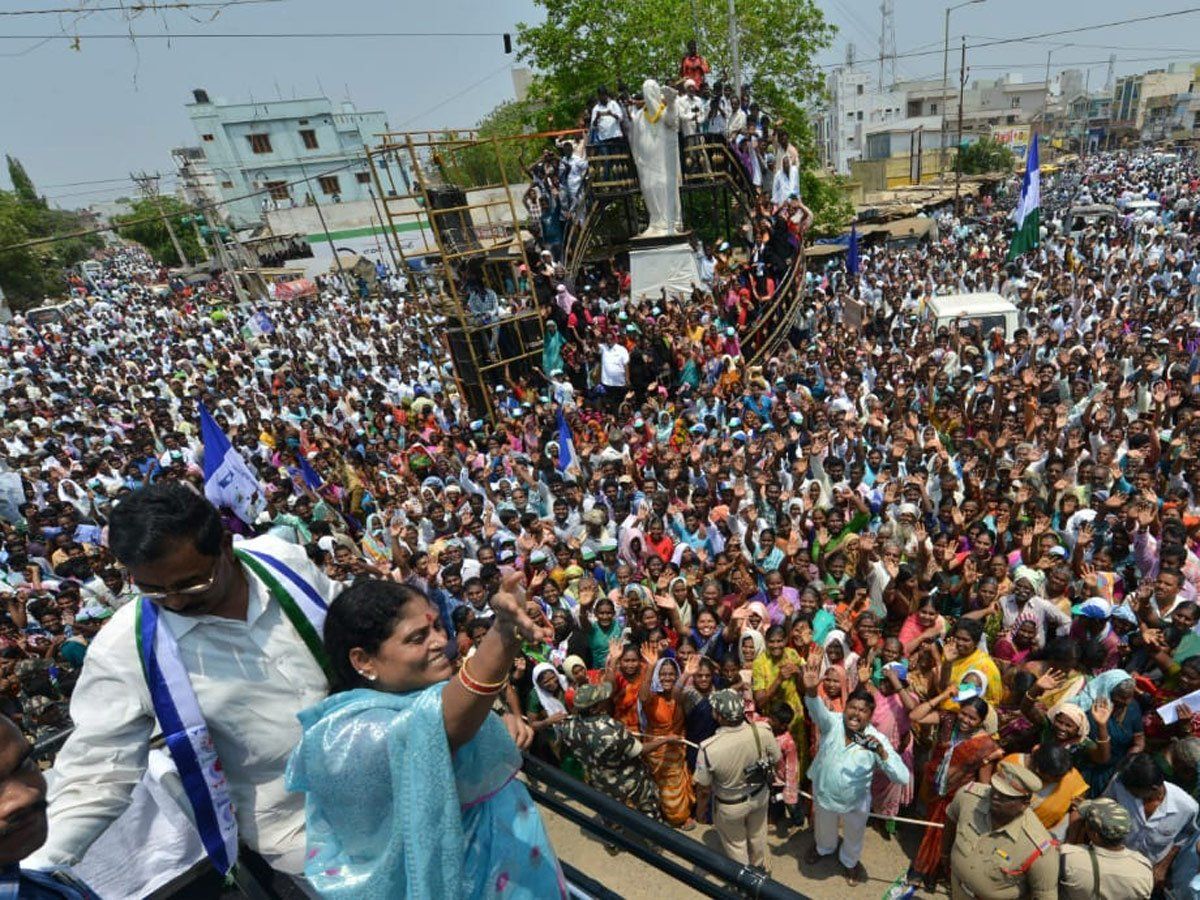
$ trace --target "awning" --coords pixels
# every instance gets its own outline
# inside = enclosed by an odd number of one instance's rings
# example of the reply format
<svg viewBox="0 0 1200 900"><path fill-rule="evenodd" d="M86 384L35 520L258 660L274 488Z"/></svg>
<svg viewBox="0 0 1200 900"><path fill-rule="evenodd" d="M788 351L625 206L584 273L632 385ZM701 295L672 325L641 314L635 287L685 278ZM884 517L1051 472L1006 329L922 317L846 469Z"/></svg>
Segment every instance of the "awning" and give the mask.
<svg viewBox="0 0 1200 900"><path fill-rule="evenodd" d="M278 282L273 285L275 299L283 301L292 300L306 296L315 295L317 291L316 286L312 281L303 278L290 281Z"/></svg>

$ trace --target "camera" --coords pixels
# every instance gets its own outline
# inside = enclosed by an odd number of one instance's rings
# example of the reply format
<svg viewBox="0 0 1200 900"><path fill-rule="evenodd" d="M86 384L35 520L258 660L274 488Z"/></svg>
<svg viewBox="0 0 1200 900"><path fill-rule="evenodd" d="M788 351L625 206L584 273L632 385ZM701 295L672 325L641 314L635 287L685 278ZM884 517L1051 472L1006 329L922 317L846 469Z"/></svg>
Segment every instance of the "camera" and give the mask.
<svg viewBox="0 0 1200 900"><path fill-rule="evenodd" d="M774 766L768 758L762 757L743 768L743 775L751 794L771 783L774 776Z"/></svg>

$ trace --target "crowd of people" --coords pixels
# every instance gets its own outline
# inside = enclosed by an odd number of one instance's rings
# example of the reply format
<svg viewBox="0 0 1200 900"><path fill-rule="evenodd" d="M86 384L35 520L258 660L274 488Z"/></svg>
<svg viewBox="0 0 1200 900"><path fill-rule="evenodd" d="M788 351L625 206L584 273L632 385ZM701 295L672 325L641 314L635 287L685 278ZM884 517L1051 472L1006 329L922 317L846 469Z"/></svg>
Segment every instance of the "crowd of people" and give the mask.
<svg viewBox="0 0 1200 900"><path fill-rule="evenodd" d="M113 248L81 306L52 322L0 325L0 541L0 710L36 740L70 726L67 705L81 672L85 689L117 676L89 647L113 628L129 628L141 598L214 591L215 568L183 587L109 539L116 510L148 490L206 482L196 405L201 401L252 469L264 499L253 522L221 509L224 529L284 546L329 587L353 583L355 618L341 622L330 685L371 687L386 636L353 629L422 620L412 597L430 599L429 631L471 696L487 696L530 751L645 814L685 831L713 821L730 856L769 870L766 823L815 831L808 866L835 855L852 885L866 878L860 855L868 822L891 840L901 817L928 822L907 879L928 887L949 876L956 896L1090 896L1103 876L1105 897L1189 896L1199 868L1200 712L1200 284L1197 156L1119 151L1091 156L1044 183L1040 246L1006 261L1013 190L965 216L938 209L939 238L920 247L864 249L859 272L816 270L789 341L761 366L747 366L737 338L790 264L809 217L794 188L774 197L770 177L796 175L789 141L750 104L707 82L707 64L691 49L680 75L691 124L752 146L764 197L743 240L699 249L701 279L690 297L631 298L620 258L568 279L553 233L544 233L536 266L512 281L547 317L542 366L496 385L496 419L472 419L435 334L445 319L415 281L396 275L365 300L333 278L320 279L318 296L263 307L274 328L250 332L220 285L155 291L164 274L136 247ZM939 328L923 314L931 296L994 290L1016 303L1021 323L1011 335L966 319ZM51 796L51 843L72 863L87 840L56 840L57 803L77 808L102 763L68 743L63 802ZM341 698L307 721L291 789L318 791L313 757L350 701ZM99 748L122 716L79 690L70 710ZM1077 230L1068 210L1082 200L1116 205L1116 220ZM445 731L457 748L481 727L459 704L452 718L447 688ZM599 143L622 106L602 91L589 119ZM1157 214L1124 212L1130 200L1158 200ZM866 309L860 327L842 321L850 299ZM229 778L252 777L256 761L239 760ZM265 828L259 848L288 842Z"/></svg>

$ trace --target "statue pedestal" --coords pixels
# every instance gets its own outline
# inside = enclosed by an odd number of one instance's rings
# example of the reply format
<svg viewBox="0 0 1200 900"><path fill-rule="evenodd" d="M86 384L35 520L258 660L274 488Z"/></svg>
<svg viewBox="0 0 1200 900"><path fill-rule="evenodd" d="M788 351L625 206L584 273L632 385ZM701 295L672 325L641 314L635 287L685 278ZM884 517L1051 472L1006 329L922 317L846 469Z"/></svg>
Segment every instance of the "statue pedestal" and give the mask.
<svg viewBox="0 0 1200 900"><path fill-rule="evenodd" d="M651 299L659 298L664 288L669 296L690 296L694 287L700 283L699 271L693 250L685 236L673 235L660 238L632 239L629 253L631 282L630 297L634 300L644 297Z"/></svg>

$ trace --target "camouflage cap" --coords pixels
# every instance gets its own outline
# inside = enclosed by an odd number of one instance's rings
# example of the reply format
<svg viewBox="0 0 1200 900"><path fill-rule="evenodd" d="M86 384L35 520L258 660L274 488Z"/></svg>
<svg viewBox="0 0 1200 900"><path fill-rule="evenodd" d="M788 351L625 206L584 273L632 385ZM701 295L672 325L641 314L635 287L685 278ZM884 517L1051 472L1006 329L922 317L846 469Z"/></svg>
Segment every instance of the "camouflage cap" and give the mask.
<svg viewBox="0 0 1200 900"><path fill-rule="evenodd" d="M586 684L579 687L575 690L574 705L576 709L588 709L606 700L612 695L613 685L609 682L601 682L597 684Z"/></svg>
<svg viewBox="0 0 1200 900"><path fill-rule="evenodd" d="M1093 830L1106 840L1115 841L1124 839L1132 829L1132 820L1127 810L1117 800L1102 798L1081 803L1078 810L1085 823Z"/></svg>
<svg viewBox="0 0 1200 900"><path fill-rule="evenodd" d="M15 668L15 674L19 677L28 677L47 672L49 668L49 664L44 660L26 659L18 662Z"/></svg>
<svg viewBox="0 0 1200 900"><path fill-rule="evenodd" d="M27 711L30 715L39 716L55 706L55 702L49 698L44 696L38 695L29 699L26 706Z"/></svg>
<svg viewBox="0 0 1200 900"><path fill-rule="evenodd" d="M713 712L724 722L732 724L740 723L745 717L745 702L743 696L737 691L726 689L711 693L710 702Z"/></svg>

